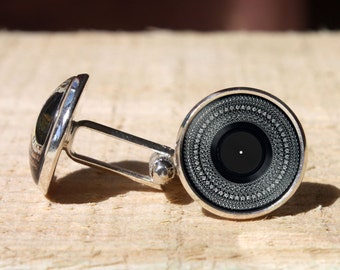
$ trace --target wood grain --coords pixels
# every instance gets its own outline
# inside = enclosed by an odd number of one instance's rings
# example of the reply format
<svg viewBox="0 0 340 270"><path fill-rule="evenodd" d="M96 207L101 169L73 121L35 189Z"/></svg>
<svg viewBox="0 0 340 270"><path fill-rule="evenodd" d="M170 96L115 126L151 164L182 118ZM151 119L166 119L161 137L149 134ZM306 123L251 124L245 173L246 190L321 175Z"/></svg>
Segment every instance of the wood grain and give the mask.
<svg viewBox="0 0 340 270"><path fill-rule="evenodd" d="M301 34L295 33L212 33L208 34L161 32L122 33L96 32L48 33L4 32L0 33L0 128L1 132L0 203L0 269L80 269L84 268L105 269L212 269L340 269L340 205L339 200L340 190L340 33L326 32ZM60 158L56 172L57 182L46 199L32 180L28 165L28 148L30 133L40 108L56 86L68 77L86 71L91 75L86 91L80 101L76 118L93 120L169 146L174 146L178 128L184 117L194 104L210 93L223 88L240 85L264 89L281 98L296 112L305 128L309 150L309 161L304 181L297 193L288 203L269 216L256 221L238 222L217 218L202 210L186 193L177 179L165 187L163 192L153 190L116 175L87 168L72 161L64 154ZM78 138L81 150L104 160L145 171L148 154L133 147L91 133Z"/></svg>

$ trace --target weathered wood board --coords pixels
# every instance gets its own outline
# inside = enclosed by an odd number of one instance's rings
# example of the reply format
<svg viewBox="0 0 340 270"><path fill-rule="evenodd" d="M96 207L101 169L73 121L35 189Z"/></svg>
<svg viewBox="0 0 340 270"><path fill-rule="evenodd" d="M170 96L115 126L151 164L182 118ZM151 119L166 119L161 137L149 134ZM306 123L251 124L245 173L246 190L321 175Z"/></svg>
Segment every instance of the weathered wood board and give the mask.
<svg viewBox="0 0 340 270"><path fill-rule="evenodd" d="M61 33L35 33L2 31L0 35L0 155L0 269L60 269L94 268L99 269L211 269L340 269L340 32L305 33L218 33L166 32L162 31L133 33L87 32ZM28 148L31 130L41 107L52 91L66 78L82 72L90 73L90 80L79 103L76 118L93 120L172 147L175 143L178 129L187 112L202 98L214 91L233 86L250 86L268 91L285 101L297 114L305 129L309 150L308 165L303 184L293 198L285 205L267 217L254 221L237 222L214 217L201 209L198 203L192 201L177 179L165 187L163 191L156 191L117 175L88 168L74 162L62 153L56 172L58 182L53 188L47 200L33 182L28 165ZM77 142L81 150L101 159L137 169L145 169L149 154L129 145L92 133L79 138Z"/></svg>

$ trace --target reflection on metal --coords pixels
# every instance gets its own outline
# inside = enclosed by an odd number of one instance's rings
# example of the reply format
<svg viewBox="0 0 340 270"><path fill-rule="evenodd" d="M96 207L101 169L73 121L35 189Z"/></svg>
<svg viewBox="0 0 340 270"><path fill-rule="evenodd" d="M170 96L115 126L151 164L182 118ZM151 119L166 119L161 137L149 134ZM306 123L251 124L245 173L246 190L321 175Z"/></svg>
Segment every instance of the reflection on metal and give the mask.
<svg viewBox="0 0 340 270"><path fill-rule="evenodd" d="M88 74L80 74L69 79L60 85L44 105L39 115L33 132L29 150L32 175L35 181L42 189L45 194L48 192L61 151L65 150L69 157L77 162L123 175L148 186L158 189L178 174L185 190L207 210L219 216L234 219L251 219L268 214L286 202L294 193L301 182L306 165L306 142L303 130L296 116L282 101L263 91L246 87L226 89L212 94L197 104L185 118L179 130L175 149L87 120L75 121L73 117L77 104L88 78ZM75 137L80 128L101 133L111 137L152 151L149 163L149 176L135 171L108 163L77 152L72 148ZM220 162L221 141L234 126L245 132L251 127L252 136L242 136L246 138L256 138L259 146L251 149L261 149L261 158L246 170L237 166L238 171L230 173L230 169L235 167L224 164L230 159L223 155L224 160ZM246 157L245 148L239 148L237 153L240 160Z"/></svg>
<svg viewBox="0 0 340 270"><path fill-rule="evenodd" d="M174 150L166 146L155 143L124 132L93 122L85 120L77 122L73 120L73 115L78 101L88 78L88 74L82 74L71 78L62 83L47 101L40 112L32 137L30 147L30 163L32 175L35 181L42 189L45 194L48 192L59 157L62 150L66 150L67 154L74 160L83 164L90 166L108 170L128 177L138 182L160 190L162 184L173 178L174 174L165 179L160 183L159 179L155 180L149 175L143 175L137 172L123 168L77 153L72 150L72 145L75 134L79 128L85 128L102 133L109 136L149 149L162 156L166 156L171 160L174 153Z"/></svg>

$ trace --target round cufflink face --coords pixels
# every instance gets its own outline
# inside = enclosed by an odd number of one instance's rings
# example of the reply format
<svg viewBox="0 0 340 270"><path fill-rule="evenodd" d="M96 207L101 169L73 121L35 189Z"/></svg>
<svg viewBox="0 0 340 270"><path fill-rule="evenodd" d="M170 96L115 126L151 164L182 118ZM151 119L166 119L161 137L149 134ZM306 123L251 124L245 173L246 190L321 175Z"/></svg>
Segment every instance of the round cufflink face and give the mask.
<svg viewBox="0 0 340 270"><path fill-rule="evenodd" d="M179 131L176 152L176 163L180 178L185 188L192 197L200 202L205 209L220 216L236 219L248 219L264 215L279 207L291 197L301 182L305 163L305 137L301 126L295 115L283 102L271 95L260 90L249 88L230 88L210 95L195 106L185 119Z"/></svg>
<svg viewBox="0 0 340 270"><path fill-rule="evenodd" d="M46 193L52 179L59 156L67 136L69 125L72 119L74 111L88 77L85 73L68 79L59 86L46 102L39 115L33 132L29 150L29 158L32 175L35 181L44 191Z"/></svg>

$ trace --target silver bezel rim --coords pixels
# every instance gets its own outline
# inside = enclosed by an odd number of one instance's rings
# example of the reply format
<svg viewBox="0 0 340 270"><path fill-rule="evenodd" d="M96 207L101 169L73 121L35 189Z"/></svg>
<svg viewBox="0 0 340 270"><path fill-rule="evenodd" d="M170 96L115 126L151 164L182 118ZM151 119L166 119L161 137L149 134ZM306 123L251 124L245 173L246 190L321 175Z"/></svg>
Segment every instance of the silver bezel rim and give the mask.
<svg viewBox="0 0 340 270"><path fill-rule="evenodd" d="M43 145L42 160L43 164L42 164L38 182L38 186L42 189L43 193L46 195L49 189L55 170L60 154L64 146L64 143L67 136L69 125L71 122L77 104L80 97L85 84L87 80L88 76L87 74L80 74L80 75L72 77L70 83L67 88L62 97L61 101L58 106L56 114L54 118L52 126L48 135L44 147Z"/></svg>
<svg viewBox="0 0 340 270"><path fill-rule="evenodd" d="M233 88L223 89L208 96L195 105L185 118L178 132L176 143L175 156L175 165L181 182L185 189L193 199L199 202L204 209L215 215L231 219L240 220L252 219L264 216L275 210L288 201L293 195L295 193L301 182L305 171L307 157L306 152L306 141L303 129L299 121L296 116L288 106L282 101L276 97L264 91L257 89L246 87L235 87ZM181 153L182 153L183 141L188 128L194 118L206 105L215 100L222 97L235 94L247 94L259 96L271 102L277 106L286 114L293 125L297 133L301 150L301 157L298 172L291 186L281 198L267 208L246 212L229 211L216 208L209 204L199 197L199 196L192 188L189 184L185 176L182 166Z"/></svg>

